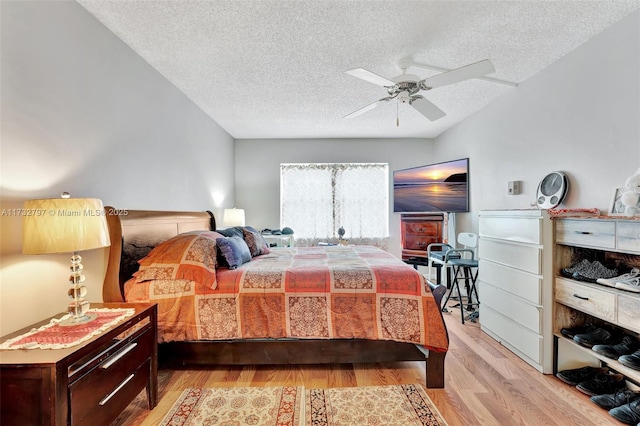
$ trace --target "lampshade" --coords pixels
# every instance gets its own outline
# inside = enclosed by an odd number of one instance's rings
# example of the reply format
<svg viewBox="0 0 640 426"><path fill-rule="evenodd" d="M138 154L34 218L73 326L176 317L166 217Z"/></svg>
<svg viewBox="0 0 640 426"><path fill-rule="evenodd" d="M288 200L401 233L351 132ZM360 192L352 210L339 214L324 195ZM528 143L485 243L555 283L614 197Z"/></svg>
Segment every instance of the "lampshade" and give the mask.
<svg viewBox="0 0 640 426"><path fill-rule="evenodd" d="M101 201L97 199L85 198L69 198L68 193L64 193L62 199L43 199L26 201L24 205L23 228L23 254L39 254L72 252L69 281L71 287L66 294L72 299L67 308L72 317L59 323L63 325L73 325L94 319L96 315L87 315L89 308L89 302L84 299L87 293L87 288L81 284L86 280L83 271L82 258L77 252L109 246L110 242L105 210Z"/></svg>
<svg viewBox="0 0 640 426"><path fill-rule="evenodd" d="M240 226L245 226L245 213L243 209L232 208L234 209L225 209L223 215L223 221L222 225L227 227Z"/></svg>
<svg viewBox="0 0 640 426"><path fill-rule="evenodd" d="M24 207L26 214L23 218L23 254L38 254L76 252L109 246L110 242L105 213L101 200L89 198L61 198L57 199L50 199L30 200L25 202Z"/></svg>

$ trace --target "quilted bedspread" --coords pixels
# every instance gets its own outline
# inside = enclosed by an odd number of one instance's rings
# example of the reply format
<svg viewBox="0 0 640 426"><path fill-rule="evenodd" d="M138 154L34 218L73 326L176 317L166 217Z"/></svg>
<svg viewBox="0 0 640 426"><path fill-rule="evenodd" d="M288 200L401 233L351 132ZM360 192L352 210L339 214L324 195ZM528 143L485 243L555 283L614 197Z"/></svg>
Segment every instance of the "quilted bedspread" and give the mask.
<svg viewBox="0 0 640 426"><path fill-rule="evenodd" d="M373 246L328 246L273 249L269 254L258 256L234 270L220 268L216 270L217 288L186 280L156 280L139 283L132 279L125 284L125 295L127 302L150 301L158 303L159 341L192 340L217 340L275 338L320 339L347 338L391 340L419 344L436 351L446 351L448 346L447 334L438 306L423 276L411 267L392 255Z"/></svg>

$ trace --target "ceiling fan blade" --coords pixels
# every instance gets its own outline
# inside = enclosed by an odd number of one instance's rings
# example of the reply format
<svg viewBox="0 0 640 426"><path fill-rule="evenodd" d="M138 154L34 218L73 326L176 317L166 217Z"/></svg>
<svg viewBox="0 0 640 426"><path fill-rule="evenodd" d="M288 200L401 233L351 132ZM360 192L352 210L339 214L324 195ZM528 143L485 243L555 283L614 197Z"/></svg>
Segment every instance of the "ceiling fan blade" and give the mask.
<svg viewBox="0 0 640 426"><path fill-rule="evenodd" d="M445 116L447 114L439 108L434 104L420 95L412 97L410 101L410 105L427 118L432 121L435 121Z"/></svg>
<svg viewBox="0 0 640 426"><path fill-rule="evenodd" d="M465 80L483 76L495 72L495 69L490 60L486 59L479 62L465 66L427 78L423 80L424 85L430 88L439 87L459 82Z"/></svg>
<svg viewBox="0 0 640 426"><path fill-rule="evenodd" d="M394 86L396 83L388 79L378 75L372 72L362 68L356 68L346 71L347 75L348 74L361 79L377 85L386 87L390 86Z"/></svg>
<svg viewBox="0 0 640 426"><path fill-rule="evenodd" d="M360 115L375 108L383 103L390 101L393 97L386 97L365 106L343 117L344 118L352 118Z"/></svg>

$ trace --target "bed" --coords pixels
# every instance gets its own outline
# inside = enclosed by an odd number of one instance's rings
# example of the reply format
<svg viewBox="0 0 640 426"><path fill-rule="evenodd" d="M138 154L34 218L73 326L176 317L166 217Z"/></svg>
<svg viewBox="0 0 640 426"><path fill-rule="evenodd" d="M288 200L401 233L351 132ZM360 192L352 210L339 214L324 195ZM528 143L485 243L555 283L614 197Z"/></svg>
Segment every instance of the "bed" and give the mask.
<svg viewBox="0 0 640 426"><path fill-rule="evenodd" d="M234 256L224 257L229 244L238 239L227 230L217 230L214 216L209 212L178 212L123 210L106 207L111 243L103 291L104 302L132 302L149 301L158 303L160 364L166 366L364 363L407 361L424 361L426 365L426 387L444 388L444 362L448 347L448 335L439 306L445 290L443 286L432 286L415 269L376 247L355 246L272 248L251 245L251 226L243 229L252 257L236 266ZM179 244L189 245L189 253L178 250ZM171 263L172 270L167 275L165 267ZM181 258L179 263L165 259Z"/></svg>

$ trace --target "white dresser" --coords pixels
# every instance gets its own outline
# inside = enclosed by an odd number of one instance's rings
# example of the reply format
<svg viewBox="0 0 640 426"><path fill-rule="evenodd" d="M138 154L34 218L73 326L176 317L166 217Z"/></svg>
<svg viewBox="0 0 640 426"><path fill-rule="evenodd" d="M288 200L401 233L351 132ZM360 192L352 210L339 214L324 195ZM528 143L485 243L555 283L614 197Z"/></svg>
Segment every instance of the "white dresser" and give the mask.
<svg viewBox="0 0 640 426"><path fill-rule="evenodd" d="M541 372L549 374L553 371L553 224L545 210L500 210L496 211L481 211L479 217L479 269L480 319L481 329Z"/></svg>

